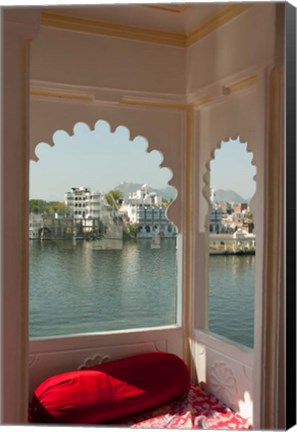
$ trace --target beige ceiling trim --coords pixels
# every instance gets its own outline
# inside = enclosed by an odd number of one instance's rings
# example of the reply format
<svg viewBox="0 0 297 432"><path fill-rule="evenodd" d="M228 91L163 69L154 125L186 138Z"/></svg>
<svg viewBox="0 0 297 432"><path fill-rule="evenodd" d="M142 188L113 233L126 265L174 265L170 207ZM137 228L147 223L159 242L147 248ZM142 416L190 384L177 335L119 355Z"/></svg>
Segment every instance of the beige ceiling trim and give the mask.
<svg viewBox="0 0 297 432"><path fill-rule="evenodd" d="M135 98L123 97L120 102L120 103L130 105L146 107L155 108L161 108L179 110L186 110L188 105L186 104L168 101L160 100L145 99Z"/></svg>
<svg viewBox="0 0 297 432"><path fill-rule="evenodd" d="M212 16L208 19L200 26L195 30L188 35L186 45L190 46L203 38L209 34L222 26L248 9L253 5L251 4L246 4L241 3L237 4L231 4L225 6L219 11Z"/></svg>
<svg viewBox="0 0 297 432"><path fill-rule="evenodd" d="M30 89L30 94L31 96L35 96L51 98L55 98L72 100L85 101L94 101L94 95L86 93L74 92L65 91L57 89L44 88L40 87L36 87L32 86Z"/></svg>
<svg viewBox="0 0 297 432"><path fill-rule="evenodd" d="M256 84L257 79L257 75L253 75L228 86L224 86L223 89L223 94L228 95L235 92L239 91L243 89L251 86Z"/></svg>
<svg viewBox="0 0 297 432"><path fill-rule="evenodd" d="M186 5L181 5L161 4L157 4L155 5L143 5L146 7L158 9L166 11L171 12L179 13L184 11L184 10L188 9L189 5L185 4Z"/></svg>
<svg viewBox="0 0 297 432"><path fill-rule="evenodd" d="M197 108L210 102L212 98L208 96L205 96L198 99L194 100L189 103L180 103L164 100L159 100L145 99L135 98L123 97L120 102L123 104L133 105L154 108L160 108L180 110L186 110L189 108Z"/></svg>
<svg viewBox="0 0 297 432"><path fill-rule="evenodd" d="M185 103L159 99L149 99L130 97L122 97L119 103L123 104L146 107L155 108L161 108L177 110L185 110L190 107L195 108L199 107L209 102L213 99L209 96L205 96L194 100L189 103ZM30 87L30 96L34 96L46 98L51 98L91 102L95 101L95 97L93 94L80 92L68 91L63 90L55 88L47 88L34 85ZM238 83L234 84L237 85Z"/></svg>
<svg viewBox="0 0 297 432"><path fill-rule="evenodd" d="M198 99L194 100L189 104L193 107L196 108L201 106L205 104L210 102L212 99L212 98L208 96L205 96Z"/></svg>
<svg viewBox="0 0 297 432"><path fill-rule="evenodd" d="M168 32L127 25L117 24L112 22L102 21L78 17L62 14L46 11L41 12L41 25L51 27L96 34L118 37L123 37L135 40L158 43L180 47L187 47L198 41L220 27L250 8L253 4L234 3L223 6L221 10L208 19L194 31L187 35L174 32ZM153 5L150 7L158 7Z"/></svg>
<svg viewBox="0 0 297 432"><path fill-rule="evenodd" d="M150 42L154 42L164 44L182 47L186 47L186 37L178 33L154 30L138 27L122 25L111 22L88 19L49 12L42 12L41 17L41 25L58 28L96 34L118 37L125 37L131 39Z"/></svg>

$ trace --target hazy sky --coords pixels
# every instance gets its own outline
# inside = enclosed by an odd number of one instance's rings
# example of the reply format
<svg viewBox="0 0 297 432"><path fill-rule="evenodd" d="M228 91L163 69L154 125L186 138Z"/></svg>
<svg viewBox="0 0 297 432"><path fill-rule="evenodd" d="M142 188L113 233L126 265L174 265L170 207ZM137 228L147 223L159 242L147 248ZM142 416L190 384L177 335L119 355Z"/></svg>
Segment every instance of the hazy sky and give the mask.
<svg viewBox="0 0 297 432"><path fill-rule="evenodd" d="M143 137L136 137L133 141L129 141L129 131L123 127L119 127L114 133L110 133L108 124L100 120L95 124L95 128L92 132L84 123L76 124L73 136L69 136L64 132L57 132L54 136L55 146L51 147L43 142L36 147L36 154L39 159L39 162L30 161L30 198L39 198L47 200L64 200L64 193L72 187L85 186L100 192L107 192L122 182L145 183L154 188L165 188L173 173L168 168L159 166L163 160L161 153L155 150L146 153L148 143Z"/></svg>
<svg viewBox="0 0 297 432"><path fill-rule="evenodd" d="M80 123L75 126L73 137L62 131L54 133L54 140L55 144L53 147L41 142L36 149L36 154L39 160L30 162L30 199L34 198L63 201L65 192L72 187L86 186L96 191L107 192L123 182L145 183L154 188L165 188L173 173L167 168L159 166L163 159L162 155L157 151L146 152L148 144L144 138L138 137L130 142L128 130L120 126L114 133L110 133L108 124L100 120L95 124L95 128L92 132L87 125ZM252 155L246 152L246 145L235 141L222 144L222 150L216 151L215 159L211 164L211 177L212 187L216 189L230 189L234 190L245 198L250 198L255 190L255 183L251 180L255 173L255 169L251 164Z"/></svg>
<svg viewBox="0 0 297 432"><path fill-rule="evenodd" d="M215 157L211 162L210 167L211 171L210 182L213 189L233 190L246 199L251 199L256 190L256 182L253 180L256 173L256 167L252 163L253 154L247 151L247 143L242 143L237 140L231 140L227 142L222 142L220 149L215 151Z"/></svg>

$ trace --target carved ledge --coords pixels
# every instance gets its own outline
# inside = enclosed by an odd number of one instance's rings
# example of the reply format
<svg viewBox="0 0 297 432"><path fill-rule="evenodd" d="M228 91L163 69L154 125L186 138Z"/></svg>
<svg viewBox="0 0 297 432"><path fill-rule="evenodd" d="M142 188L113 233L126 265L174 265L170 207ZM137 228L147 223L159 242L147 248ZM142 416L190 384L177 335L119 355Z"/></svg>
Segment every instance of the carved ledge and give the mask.
<svg viewBox="0 0 297 432"><path fill-rule="evenodd" d="M109 356L106 355L102 356L100 354L96 354L92 357L87 357L84 361L77 369L80 370L87 368L96 366L107 362L111 360Z"/></svg>

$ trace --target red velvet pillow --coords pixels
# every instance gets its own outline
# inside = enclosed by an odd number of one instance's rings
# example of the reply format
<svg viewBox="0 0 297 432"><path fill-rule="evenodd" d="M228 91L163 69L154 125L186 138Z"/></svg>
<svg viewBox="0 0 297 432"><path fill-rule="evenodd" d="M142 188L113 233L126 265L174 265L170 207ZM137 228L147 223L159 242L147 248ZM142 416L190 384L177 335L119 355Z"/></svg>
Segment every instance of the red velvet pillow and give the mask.
<svg viewBox="0 0 297 432"><path fill-rule="evenodd" d="M189 388L190 381L188 368L182 360L175 355L167 353L154 352L139 355L107 363L82 370L63 373L49 378L39 385L34 393L32 401L32 413L31 422L36 423L100 424L108 423L140 412L171 401L184 394Z"/></svg>

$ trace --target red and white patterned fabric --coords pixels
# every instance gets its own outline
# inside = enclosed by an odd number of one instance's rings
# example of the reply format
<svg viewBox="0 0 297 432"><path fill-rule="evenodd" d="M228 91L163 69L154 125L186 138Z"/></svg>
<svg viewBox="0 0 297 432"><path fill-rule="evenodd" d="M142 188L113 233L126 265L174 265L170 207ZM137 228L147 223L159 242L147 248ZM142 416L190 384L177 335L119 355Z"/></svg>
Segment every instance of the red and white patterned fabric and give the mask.
<svg viewBox="0 0 297 432"><path fill-rule="evenodd" d="M116 425L134 428L153 428L186 429L207 429L214 430L218 429L237 430L245 430L252 429L250 422L237 413L234 412L212 395L207 393L198 386L191 384L190 388L185 396L175 401L165 405L128 418L123 421L117 422Z"/></svg>

